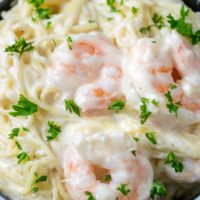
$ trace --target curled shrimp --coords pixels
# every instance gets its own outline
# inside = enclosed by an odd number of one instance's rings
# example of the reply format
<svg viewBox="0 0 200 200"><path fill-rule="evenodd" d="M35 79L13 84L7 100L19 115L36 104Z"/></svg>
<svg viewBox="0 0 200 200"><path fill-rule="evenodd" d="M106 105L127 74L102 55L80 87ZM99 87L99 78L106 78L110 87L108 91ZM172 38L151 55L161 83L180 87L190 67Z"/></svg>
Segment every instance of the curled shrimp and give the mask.
<svg viewBox="0 0 200 200"><path fill-rule="evenodd" d="M153 179L153 171L149 160L138 149L135 156L130 152L136 149L136 143L128 136L119 132L114 132L106 134L98 133L91 135L81 136L78 142L76 141L74 145L68 146L65 152L65 156L64 167L66 187L70 195L73 200L86 200L87 198L85 192L88 191L93 195L96 200L143 200L149 197L151 187ZM125 184L130 191L126 196L119 192L117 189L121 184ZM110 182L103 182L103 177L109 174L111 178Z"/></svg>
<svg viewBox="0 0 200 200"><path fill-rule="evenodd" d="M179 173L176 173L174 169L169 166L165 165L164 168L164 172L171 178L177 181L182 182L186 182L190 183L198 181L200 181L200 160L188 159L184 159L182 163L183 163L184 168L183 172Z"/></svg>
<svg viewBox="0 0 200 200"><path fill-rule="evenodd" d="M167 101L165 94L170 91L174 104L177 103L181 105L178 111L179 118L189 124L190 124L200 121L200 59L186 40L173 30L164 40L164 42L158 41L153 41L153 39L147 38L139 39L132 53L127 69L130 80L139 97L144 97L158 100L160 103L162 108L166 109ZM131 99L130 95L127 88L127 99ZM171 89L172 85L176 86L172 89Z"/></svg>
<svg viewBox="0 0 200 200"><path fill-rule="evenodd" d="M65 42L56 48L52 56L52 66L49 70L47 79L49 83L55 85L65 94L65 98L69 99L73 98L77 104L81 107L83 111L87 110L98 109L102 109L106 108L111 101L121 96L121 79L122 75L121 66L121 54L120 50L115 47L109 39L102 34L98 33L91 33L89 34L83 34L77 35L72 37L71 43L67 45L67 42Z"/></svg>

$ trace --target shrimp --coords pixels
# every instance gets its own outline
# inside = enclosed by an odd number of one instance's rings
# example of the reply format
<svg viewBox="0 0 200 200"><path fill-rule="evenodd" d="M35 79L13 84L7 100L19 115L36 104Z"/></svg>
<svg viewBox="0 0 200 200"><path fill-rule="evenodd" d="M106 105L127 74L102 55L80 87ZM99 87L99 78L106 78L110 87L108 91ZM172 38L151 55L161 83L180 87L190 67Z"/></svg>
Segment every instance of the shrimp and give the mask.
<svg viewBox="0 0 200 200"><path fill-rule="evenodd" d="M128 136L120 132L109 132L108 134L96 133L92 135L80 136L81 139L66 148L64 164L65 181L68 192L73 200L86 200L87 198L85 192L89 190L96 200L141 200L148 199L153 180L153 172L152 167L147 157L139 150L136 151L136 157L130 152L136 149L136 143ZM125 184L130 191L127 196L122 195L117 189L121 184ZM108 182L103 182L103 176L110 174L112 179Z"/></svg>
<svg viewBox="0 0 200 200"><path fill-rule="evenodd" d="M158 100L165 110L166 110L167 99L164 95L170 90L174 103L180 102L178 103L181 104L178 114L179 118L190 124L198 122L200 119L200 59L186 40L173 30L164 40L163 44L159 41L153 43L151 38L145 38L139 39L131 55L127 69L127 73L131 82L135 89L136 93L139 97L144 97ZM131 100L129 89L126 89L126 97ZM176 85L175 88L171 89L171 85ZM167 111L162 111L165 115Z"/></svg>
<svg viewBox="0 0 200 200"><path fill-rule="evenodd" d="M52 85L56 86L64 93L66 98L69 99L73 98L78 105L84 111L96 109L105 109L111 102L114 99L120 98L122 96L121 89L121 80L122 76L121 63L121 53L119 49L115 47L109 39L102 34L98 33L92 33L88 34L82 34L74 36L72 38L71 50L68 46L66 41L58 47L56 49L52 55L52 66L49 70L47 78L48 83Z"/></svg>
<svg viewBox="0 0 200 200"><path fill-rule="evenodd" d="M176 173L174 170L174 169L169 166L165 165L164 168L164 172L171 178L177 181L184 182L192 183L193 182L199 182L200 180L200 160L188 159L184 159L186 160L183 160L184 171L180 173Z"/></svg>

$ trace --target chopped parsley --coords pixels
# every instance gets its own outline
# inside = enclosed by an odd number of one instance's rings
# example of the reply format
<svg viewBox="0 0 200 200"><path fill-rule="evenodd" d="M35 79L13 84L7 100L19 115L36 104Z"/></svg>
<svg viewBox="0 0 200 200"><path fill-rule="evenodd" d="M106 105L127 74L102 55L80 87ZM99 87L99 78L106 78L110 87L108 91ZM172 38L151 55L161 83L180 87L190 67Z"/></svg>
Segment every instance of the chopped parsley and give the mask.
<svg viewBox="0 0 200 200"><path fill-rule="evenodd" d="M34 174L34 180L32 184L33 185L37 186L37 185L39 182L43 182L47 181L47 176L39 176L39 175L36 171ZM38 187L33 187L32 191L35 193L39 191L39 187Z"/></svg>
<svg viewBox="0 0 200 200"><path fill-rule="evenodd" d="M30 132L31 131L27 128L23 127L22 130L26 132Z"/></svg>
<svg viewBox="0 0 200 200"><path fill-rule="evenodd" d="M149 104L150 100L146 98L141 98L141 101L142 105L140 107L140 113L141 111L140 116L140 123L143 124L144 124L152 113L152 111L151 113L148 109L148 102Z"/></svg>
<svg viewBox="0 0 200 200"><path fill-rule="evenodd" d="M112 179L111 175L106 175L103 180L103 182L108 183L110 183Z"/></svg>
<svg viewBox="0 0 200 200"><path fill-rule="evenodd" d="M154 145L158 144L157 143L157 141L155 137L155 132L149 132L145 134L147 139Z"/></svg>
<svg viewBox="0 0 200 200"><path fill-rule="evenodd" d="M174 167L175 172L177 173L181 173L183 171L184 167L182 162L180 162L172 151L170 151L167 156L165 160L165 164L169 164L173 169Z"/></svg>
<svg viewBox="0 0 200 200"><path fill-rule="evenodd" d="M65 107L68 112L69 109L70 113L74 113L79 116L80 116L80 109L78 105L72 100L65 100Z"/></svg>
<svg viewBox="0 0 200 200"><path fill-rule="evenodd" d="M16 140L16 145L18 149L18 150L22 150L22 148L19 142L17 141Z"/></svg>
<svg viewBox="0 0 200 200"><path fill-rule="evenodd" d="M192 43L194 45L200 42L200 29L195 32L193 31L193 27L192 23L190 23L186 22L186 18L189 14L189 9L188 9L183 5L180 10L180 17L177 19L174 18L171 14L167 16L168 22L169 23L171 28L176 30L179 33L190 40Z"/></svg>
<svg viewBox="0 0 200 200"><path fill-rule="evenodd" d="M15 43L7 47L6 46L5 52L9 53L11 55L18 54L19 58L21 57L23 53L32 51L34 49L33 42L26 42L26 40L22 37L22 38L17 39L19 40L15 40Z"/></svg>
<svg viewBox="0 0 200 200"><path fill-rule="evenodd" d="M28 153L24 152L21 152L21 153L17 155L18 163L19 165L22 161L26 161L30 159Z"/></svg>
<svg viewBox="0 0 200 200"><path fill-rule="evenodd" d="M133 138L137 143L140 139L138 137L133 137Z"/></svg>
<svg viewBox="0 0 200 200"><path fill-rule="evenodd" d="M160 15L156 13L154 13L152 18L153 24L146 27L144 27L140 28L140 29L139 31L143 34L145 34L151 31L152 28L155 27L159 29L160 29L164 26L163 17Z"/></svg>
<svg viewBox="0 0 200 200"><path fill-rule="evenodd" d="M13 140L15 138L13 137L17 137L19 134L20 129L18 128L14 128L10 131L12 132L9 134L9 139Z"/></svg>
<svg viewBox="0 0 200 200"><path fill-rule="evenodd" d="M40 19L49 19L51 14L52 14L52 10L48 8L36 8L35 10L37 14Z"/></svg>
<svg viewBox="0 0 200 200"><path fill-rule="evenodd" d="M125 107L125 101L120 100L116 100L114 101L108 106L108 110L119 111L123 110Z"/></svg>
<svg viewBox="0 0 200 200"><path fill-rule="evenodd" d="M176 89L177 87L177 85L175 84L170 84L170 88L172 89Z"/></svg>
<svg viewBox="0 0 200 200"><path fill-rule="evenodd" d="M48 132L52 135L48 136L47 137L47 141L50 141L54 139L60 134L61 130L61 129L58 125L54 124L56 123L52 121L48 121Z"/></svg>
<svg viewBox="0 0 200 200"><path fill-rule="evenodd" d="M133 6L131 9L132 14L135 15L138 13L139 10L140 9Z"/></svg>
<svg viewBox="0 0 200 200"><path fill-rule="evenodd" d="M39 188L38 187L34 187L32 190L34 194L35 193L39 191Z"/></svg>
<svg viewBox="0 0 200 200"><path fill-rule="evenodd" d="M46 25L47 30L48 29L51 29L52 27L52 22L50 21L48 21Z"/></svg>
<svg viewBox="0 0 200 200"><path fill-rule="evenodd" d="M157 107L159 107L159 102L154 99L150 102Z"/></svg>
<svg viewBox="0 0 200 200"><path fill-rule="evenodd" d="M154 181L154 182L151 189L150 194L150 196L153 200L156 196L163 197L166 195L167 191L163 184L160 183L156 181Z"/></svg>
<svg viewBox="0 0 200 200"><path fill-rule="evenodd" d="M72 50L72 47L73 41L71 36L68 36L67 39L68 48L71 50Z"/></svg>
<svg viewBox="0 0 200 200"><path fill-rule="evenodd" d="M43 19L49 19L51 14L52 14L52 10L48 8L43 8L41 7L42 5L45 1L46 0L27 0L29 4L32 4L34 8L35 13L37 14L38 18Z"/></svg>
<svg viewBox="0 0 200 200"><path fill-rule="evenodd" d="M108 6L110 7L112 13L113 12L118 12L121 10L117 9L116 4L116 0L108 0L106 1Z"/></svg>
<svg viewBox="0 0 200 200"><path fill-rule="evenodd" d="M85 195L89 197L88 198L87 200L96 200L92 193L88 191L87 192L86 190Z"/></svg>
<svg viewBox="0 0 200 200"><path fill-rule="evenodd" d="M47 176L39 176L37 172L35 172L34 175L34 179L33 184L36 184L40 182L43 182L47 181Z"/></svg>
<svg viewBox="0 0 200 200"><path fill-rule="evenodd" d="M136 150L134 150L132 151L131 152L135 157L136 155Z"/></svg>
<svg viewBox="0 0 200 200"><path fill-rule="evenodd" d="M117 187L117 190L121 192L124 196L127 196L129 192L130 194L131 190L129 189L127 184L121 184L121 185Z"/></svg>
<svg viewBox="0 0 200 200"><path fill-rule="evenodd" d="M15 117L18 116L27 116L32 114L38 111L38 106L30 101L22 95L20 95L20 97L18 101L17 105L13 105L12 108L13 108L15 112L11 112L9 113L10 115Z"/></svg>
<svg viewBox="0 0 200 200"><path fill-rule="evenodd" d="M167 98L167 102L166 106L168 109L170 113L175 113L175 114L177 118L178 112L177 114L179 107L180 109L181 103L182 102L178 102L174 103L173 100L172 96L170 91L169 91L165 93L165 97Z"/></svg>

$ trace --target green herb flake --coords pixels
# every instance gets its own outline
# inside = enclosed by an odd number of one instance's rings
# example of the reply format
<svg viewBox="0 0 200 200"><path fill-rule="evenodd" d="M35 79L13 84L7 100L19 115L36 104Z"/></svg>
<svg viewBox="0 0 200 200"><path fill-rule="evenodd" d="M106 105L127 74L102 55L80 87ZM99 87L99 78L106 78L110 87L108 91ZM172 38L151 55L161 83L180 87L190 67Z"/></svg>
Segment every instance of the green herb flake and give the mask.
<svg viewBox="0 0 200 200"><path fill-rule="evenodd" d="M40 182L44 182L47 181L47 176L39 176L39 175L36 171L34 174L34 179L33 184L36 184Z"/></svg>
<svg viewBox="0 0 200 200"><path fill-rule="evenodd" d="M110 7L112 13L113 12L118 12L121 10L117 9L116 4L116 0L108 0L106 1L108 6Z"/></svg>
<svg viewBox="0 0 200 200"><path fill-rule="evenodd" d="M167 191L163 184L160 183L156 181L154 181L154 182L151 189L150 193L150 197L153 199L155 199L156 196L162 197L166 196Z"/></svg>
<svg viewBox="0 0 200 200"><path fill-rule="evenodd" d="M157 107L159 107L159 102L154 99L150 101L152 102L151 103Z"/></svg>
<svg viewBox="0 0 200 200"><path fill-rule="evenodd" d="M5 52L9 53L9 55L14 55L16 53L19 57L19 58L21 57L23 53L32 51L34 49L33 42L25 42L27 41L23 38L19 38L18 40L15 40L15 43L7 47L6 46Z"/></svg>
<svg viewBox="0 0 200 200"><path fill-rule="evenodd" d="M168 109L170 113L175 113L175 114L177 118L178 112L179 107L180 109L181 103L182 102L179 102L173 103L173 99L170 91L169 90L166 94L165 92L165 97L167 98L167 102L166 106Z"/></svg>
<svg viewBox="0 0 200 200"><path fill-rule="evenodd" d="M164 27L163 17L157 13L154 13L152 17L153 24L149 25L145 27L140 28L139 30L142 34L146 34L151 31L152 28L155 27L159 29L162 29L160 28Z"/></svg>
<svg viewBox="0 0 200 200"><path fill-rule="evenodd" d="M22 148L19 142L17 141L15 142L18 149L18 150L22 150Z"/></svg>
<svg viewBox="0 0 200 200"><path fill-rule="evenodd" d="M40 19L49 19L51 14L52 14L52 10L48 8L36 8L36 10L35 10L37 14Z"/></svg>
<svg viewBox="0 0 200 200"><path fill-rule="evenodd" d="M117 190L121 192L124 196L127 196L129 192L130 194L131 190L129 189L127 184L121 184L121 185L117 187Z"/></svg>
<svg viewBox="0 0 200 200"><path fill-rule="evenodd" d="M48 121L48 132L52 135L48 136L47 137L47 141L50 141L54 139L60 134L61 130L61 129L58 125L54 124L56 123L52 121Z"/></svg>
<svg viewBox="0 0 200 200"><path fill-rule="evenodd" d="M133 6L131 9L132 14L135 15L138 13L139 10L140 9Z"/></svg>
<svg viewBox="0 0 200 200"><path fill-rule="evenodd" d="M192 43L194 45L200 42L200 29L195 32L194 32L192 23L190 23L186 22L186 18L189 14L189 9L188 9L183 5L180 10L180 17L177 19L174 18L171 14L167 16L168 22L169 23L171 28L174 29L179 33L190 40Z"/></svg>
<svg viewBox="0 0 200 200"><path fill-rule="evenodd" d="M114 101L108 106L108 110L119 111L123 110L125 107L125 101L120 100L116 100Z"/></svg>
<svg viewBox="0 0 200 200"><path fill-rule="evenodd" d="M78 105L73 101L75 100L65 100L65 107L68 112L69 109L70 113L74 113L79 116L81 116L80 113L80 109Z"/></svg>
<svg viewBox="0 0 200 200"><path fill-rule="evenodd" d="M112 179L111 175L106 175L103 180L103 182L108 183L110 183Z"/></svg>
<svg viewBox="0 0 200 200"><path fill-rule="evenodd" d="M167 156L165 160L165 164L169 164L173 169L174 167L175 172L177 173L181 173L184 169L183 163L178 160L175 154L171 151L170 151Z"/></svg>
<svg viewBox="0 0 200 200"><path fill-rule="evenodd" d="M158 144L157 143L156 137L155 136L155 132L149 132L145 134L147 139L154 145Z"/></svg>
<svg viewBox="0 0 200 200"><path fill-rule="evenodd" d="M12 132L9 134L9 139L13 140L15 138L13 137L17 137L19 134L20 129L18 128L14 128L10 131Z"/></svg>
<svg viewBox="0 0 200 200"><path fill-rule="evenodd" d="M87 200L96 200L92 193L88 191L87 192L86 190L85 195L89 197L88 198Z"/></svg>
<svg viewBox="0 0 200 200"><path fill-rule="evenodd" d="M149 104L150 100L146 98L141 98L141 101L142 105L140 107L140 113L141 111L140 116L140 122L142 125L145 124L145 123L149 117L152 113L148 110L148 102Z"/></svg>
<svg viewBox="0 0 200 200"><path fill-rule="evenodd" d="M30 132L31 131L27 128L23 127L22 130L26 132Z"/></svg>
<svg viewBox="0 0 200 200"><path fill-rule="evenodd" d="M136 155L136 150L134 150L132 151L131 152L135 157Z"/></svg>
<svg viewBox="0 0 200 200"><path fill-rule="evenodd" d="M17 105L13 105L12 108L13 108L15 112L10 112L9 114L14 117L19 116L27 116L32 114L38 111L38 106L30 101L22 95L20 95L20 97L18 101Z"/></svg>
<svg viewBox="0 0 200 200"><path fill-rule="evenodd" d="M154 26L158 28L159 29L160 29L164 26L163 17L160 15L156 13L154 13L152 19L154 23Z"/></svg>
<svg viewBox="0 0 200 200"><path fill-rule="evenodd" d="M177 85L175 84L170 84L170 89L176 89L177 87Z"/></svg>
<svg viewBox="0 0 200 200"><path fill-rule="evenodd" d="M133 137L133 139L137 142L139 142L140 139L137 137Z"/></svg>
<svg viewBox="0 0 200 200"><path fill-rule="evenodd" d="M71 36L68 36L67 39L68 48L71 50L72 50L73 41Z"/></svg>
<svg viewBox="0 0 200 200"><path fill-rule="evenodd" d="M38 187L34 187L32 190L34 194L35 193L39 191L39 188Z"/></svg>
<svg viewBox="0 0 200 200"><path fill-rule="evenodd" d="M46 25L47 30L48 29L51 29L52 27L52 22L50 21L48 21Z"/></svg>
<svg viewBox="0 0 200 200"><path fill-rule="evenodd" d="M21 153L17 155L18 163L19 164L24 161L26 161L30 159L28 153L25 152L21 152Z"/></svg>

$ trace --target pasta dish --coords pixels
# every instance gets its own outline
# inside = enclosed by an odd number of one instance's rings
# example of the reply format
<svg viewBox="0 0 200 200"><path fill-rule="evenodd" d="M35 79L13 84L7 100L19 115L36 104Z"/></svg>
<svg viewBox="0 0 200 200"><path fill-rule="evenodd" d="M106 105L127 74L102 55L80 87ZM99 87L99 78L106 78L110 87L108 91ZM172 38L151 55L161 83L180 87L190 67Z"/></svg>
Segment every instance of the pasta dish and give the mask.
<svg viewBox="0 0 200 200"><path fill-rule="evenodd" d="M164 198L169 193L164 183L167 179L183 183L191 183L200 181L200 26L200 15L194 12L177 0L20 0L10 11L2 13L3 18L0 22L0 145L0 192L14 200L141 200Z"/></svg>

